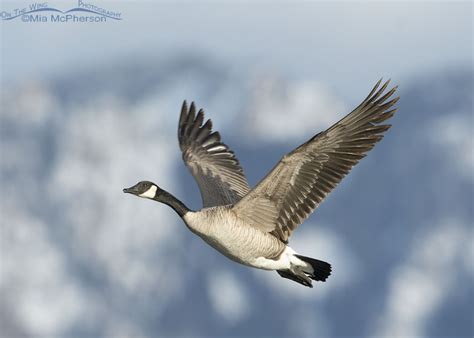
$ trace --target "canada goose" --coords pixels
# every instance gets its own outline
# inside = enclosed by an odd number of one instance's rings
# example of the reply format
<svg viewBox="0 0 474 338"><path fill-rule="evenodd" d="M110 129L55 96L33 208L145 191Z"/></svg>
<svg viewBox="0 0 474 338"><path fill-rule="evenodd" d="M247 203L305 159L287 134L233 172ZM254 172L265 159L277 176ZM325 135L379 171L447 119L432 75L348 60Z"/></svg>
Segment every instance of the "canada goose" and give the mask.
<svg viewBox="0 0 474 338"><path fill-rule="evenodd" d="M397 109L390 109L400 98L388 99L396 92L397 86L384 93L390 80L380 86L380 79L364 101L349 114L325 131L318 134L283 157L275 167L251 190L241 167L233 152L221 140L220 134L212 131L212 123L210 119L204 123L204 113L202 109L197 113L193 102L189 109L185 101L182 106L178 130L179 144L184 162L198 183L204 208L196 212L191 210L175 197L152 182L142 181L122 191L167 204L177 212L190 230L227 257L241 264L265 270L276 270L281 277L290 279L308 287L312 287L312 280L325 281L331 273L331 265L323 261L299 255L287 245L291 234L319 205L358 161L366 155L383 137L383 133L389 129L390 125L381 123L392 117Z"/></svg>

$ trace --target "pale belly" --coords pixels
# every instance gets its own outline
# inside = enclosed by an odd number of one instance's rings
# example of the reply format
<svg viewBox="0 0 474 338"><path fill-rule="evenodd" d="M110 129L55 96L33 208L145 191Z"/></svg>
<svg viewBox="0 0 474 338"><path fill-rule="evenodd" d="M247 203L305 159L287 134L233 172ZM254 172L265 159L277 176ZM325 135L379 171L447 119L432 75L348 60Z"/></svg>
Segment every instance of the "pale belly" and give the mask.
<svg viewBox="0 0 474 338"><path fill-rule="evenodd" d="M229 217L217 217L213 214L211 217L198 213L193 213L189 215L187 213L184 218L188 227L208 244L225 256L238 263L261 269L269 270L286 269L290 264L287 247L271 234L262 232L245 224L240 223L236 220Z"/></svg>
<svg viewBox="0 0 474 338"><path fill-rule="evenodd" d="M266 234L245 234L248 236L221 236L212 234L208 235L198 234L198 236L202 238L205 242L222 254L234 261L244 265L266 270L272 270L285 269L289 267L290 261L288 255L290 247L284 248L272 235Z"/></svg>
<svg viewBox="0 0 474 338"><path fill-rule="evenodd" d="M234 245L225 241L216 238L203 236L199 235L206 243L222 254L234 261L246 265L250 265L247 259L242 254L241 250L235 250Z"/></svg>
<svg viewBox="0 0 474 338"><path fill-rule="evenodd" d="M219 252L235 262L252 267L265 270L277 270L288 269L290 266L292 251L288 246L278 257L272 258L266 258L264 254L252 254L248 255L244 253L247 249L247 252L258 251L253 247L238 246L236 251L234 245L227 243L227 241L222 241L218 239L214 239L200 236L204 241Z"/></svg>

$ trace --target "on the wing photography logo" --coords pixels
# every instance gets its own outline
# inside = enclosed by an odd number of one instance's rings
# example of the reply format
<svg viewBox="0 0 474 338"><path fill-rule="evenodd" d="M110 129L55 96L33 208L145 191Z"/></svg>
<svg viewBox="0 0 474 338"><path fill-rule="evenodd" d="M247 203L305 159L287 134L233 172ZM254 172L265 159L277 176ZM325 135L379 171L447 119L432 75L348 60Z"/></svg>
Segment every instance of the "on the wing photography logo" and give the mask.
<svg viewBox="0 0 474 338"><path fill-rule="evenodd" d="M13 21L17 20L29 23L42 23L46 22L59 23L94 23L107 22L107 20L122 20L122 14L123 13L99 6L85 0L78 0L75 7L64 10L54 7L49 6L47 2L35 2L23 7L17 7L10 10L6 10L2 9L0 13L0 18L4 21Z"/></svg>

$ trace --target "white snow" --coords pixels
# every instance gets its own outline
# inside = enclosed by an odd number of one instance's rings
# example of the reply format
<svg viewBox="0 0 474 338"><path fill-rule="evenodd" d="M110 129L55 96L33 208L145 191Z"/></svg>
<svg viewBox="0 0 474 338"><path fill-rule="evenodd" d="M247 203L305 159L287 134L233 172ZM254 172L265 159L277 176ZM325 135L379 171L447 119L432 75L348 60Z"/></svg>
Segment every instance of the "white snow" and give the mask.
<svg viewBox="0 0 474 338"><path fill-rule="evenodd" d="M374 332L375 337L416 337L426 336L425 328L431 317L439 308L450 292L454 292L459 274L458 264L472 253L473 235L469 229L469 225L463 224L455 219L446 219L433 226L433 231L414 240L409 254L398 267L393 270L391 274L386 306L380 317L378 324Z"/></svg>
<svg viewBox="0 0 474 338"><path fill-rule="evenodd" d="M306 81L300 82L284 81L275 77L265 77L258 80L254 85L253 96L247 109L247 114L243 128L246 135L245 140L251 142L256 140L269 143L273 142L305 141L317 133L328 128L346 114L349 113L340 99L325 86L317 82Z"/></svg>

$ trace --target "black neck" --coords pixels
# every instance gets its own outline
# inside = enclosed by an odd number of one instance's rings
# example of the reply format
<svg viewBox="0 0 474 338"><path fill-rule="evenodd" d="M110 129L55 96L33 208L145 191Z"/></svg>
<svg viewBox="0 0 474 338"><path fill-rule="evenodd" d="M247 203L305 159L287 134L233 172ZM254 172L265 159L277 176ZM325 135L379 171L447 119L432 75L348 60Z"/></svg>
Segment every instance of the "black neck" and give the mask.
<svg viewBox="0 0 474 338"><path fill-rule="evenodd" d="M168 205L176 211L180 217L183 217L190 209L186 207L183 203L171 194L166 191L162 190L155 196L154 200Z"/></svg>

